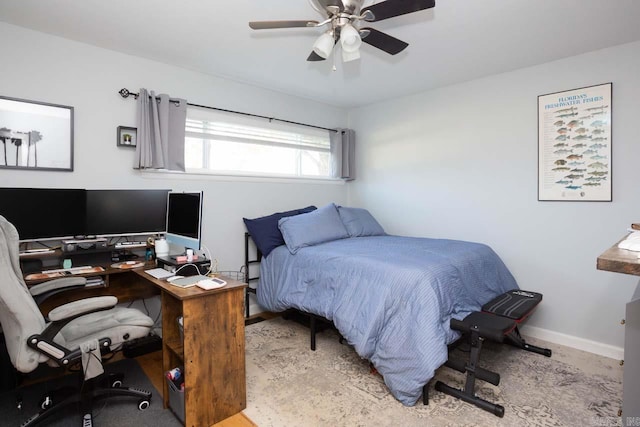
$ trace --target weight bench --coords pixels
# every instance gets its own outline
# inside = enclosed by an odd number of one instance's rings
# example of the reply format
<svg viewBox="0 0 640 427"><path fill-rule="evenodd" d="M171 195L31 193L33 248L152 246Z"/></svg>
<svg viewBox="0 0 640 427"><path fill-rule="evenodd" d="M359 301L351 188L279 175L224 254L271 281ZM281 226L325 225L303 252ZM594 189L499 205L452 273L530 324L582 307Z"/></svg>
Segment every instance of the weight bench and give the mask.
<svg viewBox="0 0 640 427"><path fill-rule="evenodd" d="M542 299L542 294L519 290L512 290L497 297L483 306L481 312L473 312L462 320L451 319L450 324L452 329L462 332L462 337L452 345L452 349L463 342L468 342L470 346L470 353L468 362L449 359L444 365L467 375L464 389L457 389L449 386L440 381L436 382L435 389L472 404L499 417L504 417L504 407L485 400L477 396L474 391L476 378L498 386L500 381L500 374L481 368L478 364L483 340L489 340L509 344L522 349L551 357L552 350L528 344L520 334L518 325L531 315L533 311ZM426 391L427 384L423 399L428 402Z"/></svg>

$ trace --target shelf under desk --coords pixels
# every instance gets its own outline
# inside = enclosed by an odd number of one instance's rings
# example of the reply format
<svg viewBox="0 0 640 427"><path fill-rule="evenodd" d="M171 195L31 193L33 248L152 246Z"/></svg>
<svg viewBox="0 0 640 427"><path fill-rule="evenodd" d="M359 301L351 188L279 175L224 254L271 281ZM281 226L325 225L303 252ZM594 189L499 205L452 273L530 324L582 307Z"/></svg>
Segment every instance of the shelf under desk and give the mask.
<svg viewBox="0 0 640 427"><path fill-rule="evenodd" d="M208 426L241 412L246 406L245 337L243 303L246 284L229 278L223 278L228 283L224 287L207 291L195 286L187 288L180 288L162 280L156 279L138 269L133 272L160 289L162 298L163 332L163 370L167 371L178 366L184 366L185 425ZM168 387L165 381L163 388L164 407L168 407ZM183 336L180 335L177 318L183 316Z"/></svg>

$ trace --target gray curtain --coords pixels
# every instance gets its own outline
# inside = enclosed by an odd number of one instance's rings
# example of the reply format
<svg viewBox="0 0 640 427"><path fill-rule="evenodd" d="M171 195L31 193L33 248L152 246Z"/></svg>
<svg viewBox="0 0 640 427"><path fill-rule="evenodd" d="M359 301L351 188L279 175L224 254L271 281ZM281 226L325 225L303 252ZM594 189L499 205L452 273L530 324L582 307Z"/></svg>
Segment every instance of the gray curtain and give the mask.
<svg viewBox="0 0 640 427"><path fill-rule="evenodd" d="M330 132L330 139L332 158L332 175L349 181L355 179L355 131L351 129L337 129L337 132Z"/></svg>
<svg viewBox="0 0 640 427"><path fill-rule="evenodd" d="M156 96L153 91L149 92L141 87L138 98L137 125L137 142L134 169L163 169L185 171L184 151L186 114L187 104L186 100L180 99L170 99L169 95L163 94Z"/></svg>

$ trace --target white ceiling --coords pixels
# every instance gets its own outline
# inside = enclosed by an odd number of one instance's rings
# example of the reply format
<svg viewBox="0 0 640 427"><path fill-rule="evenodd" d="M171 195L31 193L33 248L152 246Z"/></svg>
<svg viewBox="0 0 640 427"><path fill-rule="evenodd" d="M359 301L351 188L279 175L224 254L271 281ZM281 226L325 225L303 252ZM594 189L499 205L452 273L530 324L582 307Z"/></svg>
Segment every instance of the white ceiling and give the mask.
<svg viewBox="0 0 640 427"><path fill-rule="evenodd" d="M436 8L375 23L369 25L409 43L409 48L393 57L364 43L360 61L343 64L337 61L337 71L332 71L333 61L306 62L315 39L323 32L320 28L287 29L254 31L248 27L248 20L322 20L306 0L48 0L0 0L0 20L17 25L106 48L343 107L353 107L533 65L640 39L640 0L436 0ZM380 2L368 0L365 5Z"/></svg>

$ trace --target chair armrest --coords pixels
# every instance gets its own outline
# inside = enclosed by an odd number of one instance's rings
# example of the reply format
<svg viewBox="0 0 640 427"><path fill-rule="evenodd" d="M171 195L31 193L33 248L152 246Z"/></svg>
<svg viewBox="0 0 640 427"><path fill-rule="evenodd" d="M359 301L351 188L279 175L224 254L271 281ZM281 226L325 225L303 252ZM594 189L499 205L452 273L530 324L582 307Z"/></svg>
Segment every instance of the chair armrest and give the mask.
<svg viewBox="0 0 640 427"><path fill-rule="evenodd" d="M99 297L88 298L68 303L55 308L49 312L48 317L52 322L55 322L76 317L96 311L104 310L115 307L118 301L115 296L103 296Z"/></svg>
<svg viewBox="0 0 640 427"><path fill-rule="evenodd" d="M52 310L49 314L49 319L53 321L48 324L44 331L39 334L34 334L29 337L27 341L28 346L50 358L61 366L69 365L69 363L79 359L81 355L80 349L71 350L62 346L54 341L55 336L60 332L62 328L75 319L87 314L113 308L117 304L118 300L115 296L102 296L79 300L62 305ZM100 348L109 348L111 344L110 338L104 338L100 340Z"/></svg>
<svg viewBox="0 0 640 427"><path fill-rule="evenodd" d="M86 284L86 277L66 277L52 280L32 286L29 289L30 294L35 297L54 290L60 290L66 288L84 287Z"/></svg>

